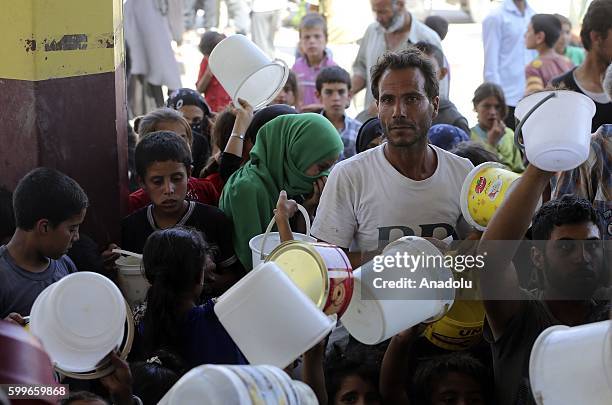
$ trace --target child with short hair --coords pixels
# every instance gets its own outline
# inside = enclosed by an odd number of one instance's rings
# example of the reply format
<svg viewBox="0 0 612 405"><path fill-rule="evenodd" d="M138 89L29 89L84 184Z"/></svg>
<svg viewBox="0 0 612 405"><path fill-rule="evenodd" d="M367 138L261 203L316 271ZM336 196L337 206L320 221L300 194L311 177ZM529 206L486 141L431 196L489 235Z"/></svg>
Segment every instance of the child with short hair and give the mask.
<svg viewBox="0 0 612 405"><path fill-rule="evenodd" d="M562 28L561 23L554 15L548 14L537 14L532 17L525 35L525 40L527 49L537 50L539 56L525 67L526 82L526 94L530 94L544 89L555 78L570 70L573 66L572 62L564 56L558 54L555 50L555 45L561 34Z"/></svg>
<svg viewBox="0 0 612 405"><path fill-rule="evenodd" d="M209 59L210 55L219 42L226 38L224 34L213 31L208 31L202 35L201 40L199 45L199 49L203 56L200 67L196 84L196 88L200 93L204 93L205 99L213 112L220 112L231 103L231 98L210 70L209 63Z"/></svg>
<svg viewBox="0 0 612 405"><path fill-rule="evenodd" d="M355 154L356 139L361 123L356 120L349 117L345 113L351 99L350 93L351 87L351 82L349 72L338 66L323 68L317 76L316 81L316 96L323 106L323 111L320 113L327 118L334 126L338 131L344 145L343 151L340 155L339 160L349 158Z"/></svg>
<svg viewBox="0 0 612 405"><path fill-rule="evenodd" d="M48 168L37 168L30 172L20 180L14 192L13 201L16 229L8 244L0 246L0 319L15 313L24 316L28 315L37 296L47 287L67 275L78 270L66 253L73 243L79 239L79 228L85 217L88 204L88 199L84 191L73 179L58 171ZM10 316L14 321L21 322L21 316Z"/></svg>
<svg viewBox="0 0 612 405"><path fill-rule="evenodd" d="M323 16L317 13L309 13L303 17L299 27L299 46L302 52L302 56L298 58L292 68L296 75L299 86L299 90L301 97L299 104L302 111L313 112L322 108L317 102L315 81L319 71L323 68L337 65L327 53L325 49L327 41L327 27L326 22Z"/></svg>
<svg viewBox="0 0 612 405"><path fill-rule="evenodd" d="M241 272L242 269L234 253L231 233L232 227L226 216L216 207L186 200L188 178L191 173L191 157L184 141L173 132L161 131L150 134L140 141L136 148L135 157L136 168L140 184L152 203L123 219L121 223L122 233L122 248L133 252L142 253L146 240L154 231L179 226L189 226L205 233L206 240L214 250L214 260L218 268Z"/></svg>
<svg viewBox="0 0 612 405"><path fill-rule="evenodd" d="M566 17L559 14L554 14L561 24L562 28L561 34L555 45L555 51L560 55L562 55L569 59L576 67L583 63L586 56L584 48L571 45L572 39L572 22Z"/></svg>
<svg viewBox="0 0 612 405"><path fill-rule="evenodd" d="M283 88L277 95L270 105L283 104L296 108L299 103L299 97L300 93L297 79L296 74L290 70L288 76L287 80Z"/></svg>

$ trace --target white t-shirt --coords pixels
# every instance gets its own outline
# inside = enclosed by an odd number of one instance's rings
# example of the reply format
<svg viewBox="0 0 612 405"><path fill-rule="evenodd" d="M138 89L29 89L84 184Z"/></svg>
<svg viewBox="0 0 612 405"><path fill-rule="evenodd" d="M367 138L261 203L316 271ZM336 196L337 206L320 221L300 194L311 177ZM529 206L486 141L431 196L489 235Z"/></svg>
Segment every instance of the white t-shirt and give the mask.
<svg viewBox="0 0 612 405"><path fill-rule="evenodd" d="M384 144L336 164L330 174L323 192L312 229L312 235L316 238L341 247L361 251L374 251L403 236L412 235L442 239L451 235L457 240L456 227L461 218L460 193L463 182L473 166L469 160L452 154L435 146L430 145L438 156L438 165L433 175L423 181L416 181L406 177L397 171L384 156Z"/></svg>

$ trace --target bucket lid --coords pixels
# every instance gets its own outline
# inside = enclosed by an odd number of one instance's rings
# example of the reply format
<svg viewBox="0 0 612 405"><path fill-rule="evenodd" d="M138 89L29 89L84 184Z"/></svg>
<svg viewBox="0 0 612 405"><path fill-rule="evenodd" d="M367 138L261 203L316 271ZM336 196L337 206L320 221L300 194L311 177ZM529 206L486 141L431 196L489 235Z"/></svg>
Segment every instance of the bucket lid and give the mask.
<svg viewBox="0 0 612 405"><path fill-rule="evenodd" d="M265 261L271 261L277 264L281 269L315 304L319 309L323 309L326 303L329 292L329 282L328 271L324 261L313 245L294 240L284 242L271 252Z"/></svg>

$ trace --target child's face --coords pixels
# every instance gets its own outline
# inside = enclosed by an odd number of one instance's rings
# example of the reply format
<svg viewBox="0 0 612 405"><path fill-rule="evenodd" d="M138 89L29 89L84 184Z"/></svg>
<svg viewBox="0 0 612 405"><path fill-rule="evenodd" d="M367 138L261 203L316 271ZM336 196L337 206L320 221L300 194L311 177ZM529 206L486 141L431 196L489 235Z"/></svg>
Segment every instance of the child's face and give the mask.
<svg viewBox="0 0 612 405"><path fill-rule="evenodd" d="M485 130L492 128L495 122L502 119L501 114L501 104L497 97L493 96L489 96L477 104L476 107L477 116L479 125Z"/></svg>
<svg viewBox="0 0 612 405"><path fill-rule="evenodd" d="M190 172L183 163L169 160L168 161L154 162L147 167L146 178L141 180L141 186L150 198L156 209L160 210L168 215L175 215L181 212L183 208L183 203L185 199L187 191L187 184Z"/></svg>
<svg viewBox="0 0 612 405"><path fill-rule="evenodd" d="M190 124L188 125L193 125L201 122L204 118L204 111L198 107L194 105L183 105L179 110L183 115L184 119Z"/></svg>
<svg viewBox="0 0 612 405"><path fill-rule="evenodd" d="M373 405L382 403L376 386L356 375L349 375L343 379L340 387L333 400L333 405L353 405L357 404L362 405Z"/></svg>
<svg viewBox="0 0 612 405"><path fill-rule="evenodd" d="M533 24L529 23L527 31L525 33L525 45L527 49L534 49L537 47L538 43L538 36L539 35L534 32Z"/></svg>
<svg viewBox="0 0 612 405"><path fill-rule="evenodd" d="M558 53L563 54L565 51L566 47L570 44L571 40L571 29L570 25L566 24L562 24L562 31L560 36L556 44L555 45L555 49Z"/></svg>
<svg viewBox="0 0 612 405"><path fill-rule="evenodd" d="M484 393L480 384L473 378L465 374L454 372L450 372L444 378L440 379L433 389L430 403L433 405L479 405L485 403Z"/></svg>
<svg viewBox="0 0 612 405"><path fill-rule="evenodd" d="M47 257L54 259L59 259L62 255L66 254L71 247L73 243L79 240L79 228L84 220L86 213L86 209L84 209L78 214L73 216L54 227L46 220L39 221L38 226L43 238L42 246L43 254Z"/></svg>
<svg viewBox="0 0 612 405"><path fill-rule="evenodd" d="M294 106L296 105L296 101L294 92L292 91L291 87L286 85L283 88L278 94L274 100L273 100L272 104L285 104L290 106Z"/></svg>
<svg viewBox="0 0 612 405"><path fill-rule="evenodd" d="M322 27L314 27L312 28L308 28L302 29L300 36L300 47L302 51L308 59L314 58L318 59L322 58L326 45L326 39Z"/></svg>
<svg viewBox="0 0 612 405"><path fill-rule="evenodd" d="M346 83L337 82L335 83L323 83L320 94L317 90L316 95L320 100L324 107L324 111L327 113L332 113L336 115L342 115L350 102L350 97L348 87Z"/></svg>
<svg viewBox="0 0 612 405"><path fill-rule="evenodd" d="M170 131L175 133L185 140L190 150L191 150L192 146L190 141L188 138L187 133L185 127L178 122L174 121L160 121L155 127L155 131Z"/></svg>

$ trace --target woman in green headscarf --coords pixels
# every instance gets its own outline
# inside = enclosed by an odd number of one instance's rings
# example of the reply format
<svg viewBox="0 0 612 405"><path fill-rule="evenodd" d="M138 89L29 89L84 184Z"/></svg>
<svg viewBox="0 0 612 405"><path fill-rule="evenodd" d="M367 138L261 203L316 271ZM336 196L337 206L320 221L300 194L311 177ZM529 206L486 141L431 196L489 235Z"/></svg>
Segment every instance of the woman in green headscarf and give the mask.
<svg viewBox="0 0 612 405"><path fill-rule="evenodd" d="M235 252L247 270L252 268L252 259L248 242L251 238L264 232L272 217L280 191L285 190L290 198L312 194L316 180L328 175L329 169L336 161L343 148L343 144L337 131L327 119L319 114L303 114L279 116L266 124L258 132L255 145L250 153L250 160L229 178L224 187L220 201L220 207L233 222L233 237Z"/></svg>

